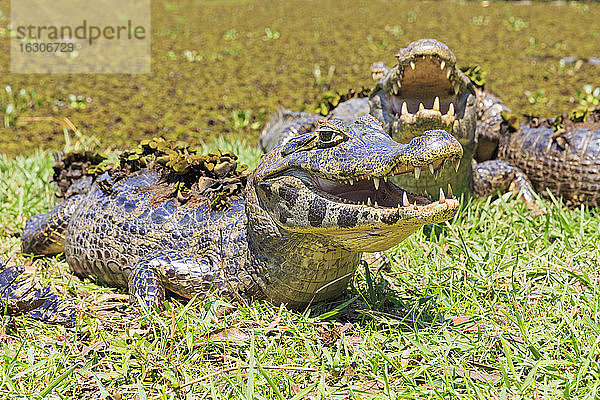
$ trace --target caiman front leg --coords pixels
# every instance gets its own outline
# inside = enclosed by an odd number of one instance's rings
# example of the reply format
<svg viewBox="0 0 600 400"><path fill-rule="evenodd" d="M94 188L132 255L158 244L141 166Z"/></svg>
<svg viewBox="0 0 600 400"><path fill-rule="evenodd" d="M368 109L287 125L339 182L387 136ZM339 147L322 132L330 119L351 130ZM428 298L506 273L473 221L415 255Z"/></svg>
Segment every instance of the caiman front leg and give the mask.
<svg viewBox="0 0 600 400"><path fill-rule="evenodd" d="M169 290L186 298L191 298L195 295L203 297L216 290L221 295L228 287L228 283L223 277L222 271L207 257L201 255L185 254L175 251L168 250L166 251L155 251L146 256L134 265L128 283L130 302L134 314L143 315L154 307L161 308L165 297L165 291Z"/></svg>
<svg viewBox="0 0 600 400"><path fill-rule="evenodd" d="M132 272L128 279L129 301L132 307L134 315L144 315L155 307L161 307L165 296L165 291L164 284L162 283L156 270L160 263L157 259L143 259L132 268Z"/></svg>
<svg viewBox="0 0 600 400"><path fill-rule="evenodd" d="M498 191L503 192L509 191L522 196L526 203L533 204L535 200L535 192L527 176L519 169L508 162L500 160L492 160L479 163L473 163L473 192L476 197L486 197L497 193Z"/></svg>

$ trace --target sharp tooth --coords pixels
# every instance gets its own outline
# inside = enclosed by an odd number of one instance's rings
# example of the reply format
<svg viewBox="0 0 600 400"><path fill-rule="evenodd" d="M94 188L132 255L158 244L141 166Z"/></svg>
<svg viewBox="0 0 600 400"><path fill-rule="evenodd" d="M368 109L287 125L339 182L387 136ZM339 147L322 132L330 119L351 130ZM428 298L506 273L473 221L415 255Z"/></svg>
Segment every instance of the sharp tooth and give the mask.
<svg viewBox="0 0 600 400"><path fill-rule="evenodd" d="M367 204L369 206L371 206L372 205L370 197L368 197Z"/></svg>
<svg viewBox="0 0 600 400"><path fill-rule="evenodd" d="M403 101L401 114L404 115L408 114L407 104L408 103L404 102Z"/></svg>
<svg viewBox="0 0 600 400"><path fill-rule="evenodd" d="M440 203L444 203L445 201L445 196L442 188L440 188L439 191L439 201Z"/></svg>
<svg viewBox="0 0 600 400"><path fill-rule="evenodd" d="M394 95L398 95L399 91L399 87L397 83L395 82L394 81L392 85L393 93Z"/></svg>
<svg viewBox="0 0 600 400"><path fill-rule="evenodd" d="M376 200L374 203L375 208L376 207L378 207L378 204Z"/></svg>
<svg viewBox="0 0 600 400"><path fill-rule="evenodd" d="M461 159L456 159L458 160L453 160L453 163L455 171L458 172L458 171L460 164Z"/></svg>
<svg viewBox="0 0 600 400"><path fill-rule="evenodd" d="M419 106L419 111L420 111L424 110L424 106L423 103L420 103Z"/></svg>
<svg viewBox="0 0 600 400"><path fill-rule="evenodd" d="M419 179L420 173L420 167L415 167L414 169L414 173L415 179Z"/></svg>
<svg viewBox="0 0 600 400"><path fill-rule="evenodd" d="M438 96L436 96L433 104L433 110L439 111L440 110L439 101L440 101Z"/></svg>
<svg viewBox="0 0 600 400"><path fill-rule="evenodd" d="M403 206L406 207L410 206L410 205L406 192L404 192L403 195Z"/></svg>
<svg viewBox="0 0 600 400"><path fill-rule="evenodd" d="M352 179L349 180L350 185L353 185L354 184L354 180Z"/></svg>
<svg viewBox="0 0 600 400"><path fill-rule="evenodd" d="M396 119L395 118L392 124L392 128L395 133L398 129L399 121Z"/></svg>
<svg viewBox="0 0 600 400"><path fill-rule="evenodd" d="M447 71L446 75L448 80L449 78L450 80L451 71L450 67Z"/></svg>
<svg viewBox="0 0 600 400"><path fill-rule="evenodd" d="M432 164L427 165L429 166L429 168L431 175L434 175L434 168Z"/></svg>
<svg viewBox="0 0 600 400"><path fill-rule="evenodd" d="M448 186L448 196L449 198L453 198L454 197L451 185L449 183Z"/></svg>
<svg viewBox="0 0 600 400"><path fill-rule="evenodd" d="M375 188L375 190L378 190L379 189L380 179L376 177L375 178L374 176L373 181Z"/></svg>
<svg viewBox="0 0 600 400"><path fill-rule="evenodd" d="M415 65L413 61L410 61L410 65L413 70L415 69Z"/></svg>
<svg viewBox="0 0 600 400"><path fill-rule="evenodd" d="M445 61L441 61L440 65L440 69L443 70L445 66Z"/></svg>
<svg viewBox="0 0 600 400"><path fill-rule="evenodd" d="M454 116L454 114L455 112L453 103L450 103L449 108L447 114L447 115Z"/></svg>
<svg viewBox="0 0 600 400"><path fill-rule="evenodd" d="M388 181L388 177L386 176L383 177L384 182L387 182Z"/></svg>
<svg viewBox="0 0 600 400"><path fill-rule="evenodd" d="M457 94L459 93L459 85L454 85L454 89L456 95Z"/></svg>

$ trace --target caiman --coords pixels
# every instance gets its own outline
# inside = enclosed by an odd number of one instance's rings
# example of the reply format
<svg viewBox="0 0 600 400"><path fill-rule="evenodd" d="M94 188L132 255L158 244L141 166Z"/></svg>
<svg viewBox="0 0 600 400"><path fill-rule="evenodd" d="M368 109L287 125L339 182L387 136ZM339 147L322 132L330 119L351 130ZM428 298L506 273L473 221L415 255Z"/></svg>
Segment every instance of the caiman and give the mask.
<svg viewBox="0 0 600 400"><path fill-rule="evenodd" d="M476 164L475 168L488 163L498 163L504 161L506 165L510 165L524 172L532 183L535 191L548 198L548 191L557 197L562 197L569 207L584 204L591 206L600 206L600 109L591 110L583 109L551 119L531 118L521 122L514 116L503 114L505 120L494 129L490 129L485 132L486 147L490 153L486 156L503 161L488 161ZM492 188L486 187L488 179L480 179L475 183L484 187L476 187L476 191L489 192ZM488 170L478 171L479 176L485 175ZM495 179L491 175L489 180Z"/></svg>
<svg viewBox="0 0 600 400"><path fill-rule="evenodd" d="M424 225L448 220L456 214L459 204L451 193L441 193L438 201L432 201L396 186L389 178L432 165L435 171L447 162L456 162L462 157L462 146L449 134L440 130L429 131L405 144L398 144L386 134L377 120L367 114L352 123L330 120L318 124L315 130L292 138L263 156L258 165L248 176L244 194L230 199L230 206L220 211L192 199L179 205L175 199L157 198L151 189L165 180L153 169L142 169L119 180L107 173L100 175L88 193L72 195L47 214L39 214L29 220L22 235L22 252L41 255L64 252L67 263L77 275L128 288L133 310L139 312L155 303L161 303L167 290L187 298L211 293L228 298L265 299L295 307L336 297L344 291L358 266L362 252L381 251L395 245Z"/></svg>
<svg viewBox="0 0 600 400"><path fill-rule="evenodd" d="M527 201L533 201L534 193L531 184L523 172L503 160L487 161L474 167L473 161L477 146L476 132L499 123L496 108L502 107L493 102L495 98L488 93L477 89L467 75L456 66L456 57L446 45L434 39L422 39L411 43L397 54L397 64L391 69L381 62L371 65L371 72L378 81L368 98L355 98L342 103L332 110L328 116L351 121L357 113L368 112L379 120L388 134L399 143L406 143L427 129L443 129L452 134L463 146L463 155L459 168L446 167L436 171L429 169L415 169L413 176L406 175L394 177L394 182L416 193L426 194L436 199L440 188L447 188L450 184L456 193L472 190L478 196L486 196L501 191L511 190L522 194ZM261 134L259 145L265 151L294 136L311 129L323 116L307 113L297 113L287 110L282 110L272 117ZM494 110L488 113L486 107Z"/></svg>

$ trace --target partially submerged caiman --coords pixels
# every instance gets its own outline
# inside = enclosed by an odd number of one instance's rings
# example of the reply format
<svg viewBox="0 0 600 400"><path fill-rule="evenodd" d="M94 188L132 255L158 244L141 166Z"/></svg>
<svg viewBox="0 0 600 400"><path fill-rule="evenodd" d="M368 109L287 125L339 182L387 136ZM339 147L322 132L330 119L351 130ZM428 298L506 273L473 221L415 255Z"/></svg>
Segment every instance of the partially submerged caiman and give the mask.
<svg viewBox="0 0 600 400"><path fill-rule="evenodd" d="M183 175L151 167L133 173L101 174L87 193L72 195L47 214L36 215L29 220L23 233L23 252L41 255L64 252L67 262L77 275L128 288L135 311L162 302L166 290L188 298L214 293L231 298L265 298L294 307L332 298L343 292L358 266L362 253L384 250L398 243L424 225L448 220L456 214L459 204L451 193L442 193L439 200L434 202L394 185L389 178L432 165L439 170L446 161L455 162L462 156L462 146L444 130L429 131L405 144L394 142L373 117L367 115L351 123L334 120L319 123L315 130L292 138L265 155L255 169L245 178L245 192L228 198L229 208L216 210L193 191L218 185L230 176L220 162L208 169L223 174L195 181L190 192L178 190ZM176 157L162 154L157 160L170 160L168 165L181 165ZM8 284L0 290L9 297L13 286ZM178 193L176 198L165 197L174 187ZM10 267L1 274L17 275Z"/></svg>

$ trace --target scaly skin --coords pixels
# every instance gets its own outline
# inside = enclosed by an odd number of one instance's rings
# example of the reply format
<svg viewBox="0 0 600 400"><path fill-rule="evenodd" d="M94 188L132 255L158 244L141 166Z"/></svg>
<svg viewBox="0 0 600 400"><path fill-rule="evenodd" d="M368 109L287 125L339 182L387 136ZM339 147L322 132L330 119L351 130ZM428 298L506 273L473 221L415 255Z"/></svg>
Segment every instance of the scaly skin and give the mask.
<svg viewBox="0 0 600 400"><path fill-rule="evenodd" d="M57 295L51 291L50 287L44 287L36 281L31 279L23 279L22 275L25 269L21 266L4 267L0 261L0 309L10 315L25 314L31 318L47 322L58 323L70 326L74 325L76 316L76 311L72 304L61 299Z"/></svg>
<svg viewBox="0 0 600 400"><path fill-rule="evenodd" d="M511 111L502 101L502 100L481 88L476 88L477 98L477 119L476 136L477 142L475 155L474 157L477 162L483 162L489 160L497 159L498 146L501 138L501 125L503 122L502 113L510 113Z"/></svg>
<svg viewBox="0 0 600 400"><path fill-rule="evenodd" d="M536 191L543 195L547 195L547 189L557 197L561 196L571 205L587 204L591 206L600 206L600 108L589 117L587 122L580 122L568 124L565 128L555 132L551 125L555 120L531 126L527 123L521 123L518 131L501 137L498 149L498 159L506 161L523 171L531 181ZM597 121L591 121L594 116Z"/></svg>
<svg viewBox="0 0 600 400"><path fill-rule="evenodd" d="M92 277L109 284L128 287L134 309L139 312L164 298L165 289L185 297L204 296L210 292L233 298L267 298L276 303L283 302L295 307L337 296L343 292L357 267L363 251L380 251L397 244L424 224L437 223L454 217L459 204L451 195L433 203L423 197L408 193L389 182L388 177L431 164L441 166L445 160L457 161L462 155L462 146L444 131L429 131L405 145L394 142L374 119L368 115L350 124L335 120L320 123L316 130L293 138L264 156L249 176L244 197L233 201L227 211L210 211L205 206L185 205L175 206L172 199L151 207L152 194L141 189L159 180L156 173L143 171L119 181L96 186L86 194L74 196L59 205L46 217L35 216L27 225L23 235L23 251L44 254L56 252L63 236L66 261L78 275Z"/></svg>

